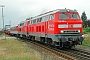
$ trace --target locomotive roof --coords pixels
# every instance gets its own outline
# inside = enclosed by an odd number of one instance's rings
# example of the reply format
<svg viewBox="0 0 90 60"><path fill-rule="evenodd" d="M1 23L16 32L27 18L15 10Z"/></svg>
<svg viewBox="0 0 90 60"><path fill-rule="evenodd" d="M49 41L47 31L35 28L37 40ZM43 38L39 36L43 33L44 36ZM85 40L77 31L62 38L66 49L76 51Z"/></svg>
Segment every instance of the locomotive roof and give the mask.
<svg viewBox="0 0 90 60"><path fill-rule="evenodd" d="M45 14L53 12L78 12L76 10L66 9L59 9L55 10L44 13ZM42 15L42 14L41 13L41 15Z"/></svg>
<svg viewBox="0 0 90 60"><path fill-rule="evenodd" d="M39 15L32 18L31 20L44 16L51 14L58 12L78 12L76 10L66 9L56 9L58 10L53 10Z"/></svg>
<svg viewBox="0 0 90 60"><path fill-rule="evenodd" d="M59 13L60 12L69 12L67 11L72 12L78 12L76 10L66 9L57 9Z"/></svg>
<svg viewBox="0 0 90 60"><path fill-rule="evenodd" d="M26 21L23 21L19 23L24 23Z"/></svg>

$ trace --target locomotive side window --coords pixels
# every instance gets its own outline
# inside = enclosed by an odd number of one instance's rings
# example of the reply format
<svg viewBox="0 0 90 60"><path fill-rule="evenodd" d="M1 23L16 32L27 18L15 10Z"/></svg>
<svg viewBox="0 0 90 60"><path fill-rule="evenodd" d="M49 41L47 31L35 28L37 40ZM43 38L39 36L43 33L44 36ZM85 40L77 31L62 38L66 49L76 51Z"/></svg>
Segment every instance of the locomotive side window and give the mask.
<svg viewBox="0 0 90 60"><path fill-rule="evenodd" d="M45 21L45 17L46 16L42 17L42 21L40 22L44 22Z"/></svg>
<svg viewBox="0 0 90 60"><path fill-rule="evenodd" d="M37 23L42 21L42 17L37 19Z"/></svg>
<svg viewBox="0 0 90 60"><path fill-rule="evenodd" d="M38 17L37 22L39 22L39 18Z"/></svg>
<svg viewBox="0 0 90 60"><path fill-rule="evenodd" d="M68 14L64 14L63 12L63 14L59 14L59 19L68 19Z"/></svg>
<svg viewBox="0 0 90 60"><path fill-rule="evenodd" d="M32 25L32 21L31 19L31 23Z"/></svg>
<svg viewBox="0 0 90 60"><path fill-rule="evenodd" d="M17 25L20 26L20 24Z"/></svg>
<svg viewBox="0 0 90 60"><path fill-rule="evenodd" d="M39 20L40 23L42 20L42 16Z"/></svg>
<svg viewBox="0 0 90 60"><path fill-rule="evenodd" d="M45 21L48 21L49 16L45 16Z"/></svg>
<svg viewBox="0 0 90 60"><path fill-rule="evenodd" d="M78 14L73 14L75 13L71 14L70 15L71 19L79 19L79 18Z"/></svg>
<svg viewBox="0 0 90 60"><path fill-rule="evenodd" d="M54 20L54 14L51 14L50 16L50 20Z"/></svg>
<svg viewBox="0 0 90 60"><path fill-rule="evenodd" d="M36 23L36 19L32 21L34 22L32 23Z"/></svg>
<svg viewBox="0 0 90 60"><path fill-rule="evenodd" d="M34 24L39 22L43 22L48 20L49 16L44 16L39 18L38 18L30 21L30 24ZM51 18L52 21L54 19L54 15L52 13Z"/></svg>
<svg viewBox="0 0 90 60"><path fill-rule="evenodd" d="M25 23L21 23L20 26L23 26L24 24Z"/></svg>
<svg viewBox="0 0 90 60"><path fill-rule="evenodd" d="M31 20L29 23L31 24Z"/></svg>

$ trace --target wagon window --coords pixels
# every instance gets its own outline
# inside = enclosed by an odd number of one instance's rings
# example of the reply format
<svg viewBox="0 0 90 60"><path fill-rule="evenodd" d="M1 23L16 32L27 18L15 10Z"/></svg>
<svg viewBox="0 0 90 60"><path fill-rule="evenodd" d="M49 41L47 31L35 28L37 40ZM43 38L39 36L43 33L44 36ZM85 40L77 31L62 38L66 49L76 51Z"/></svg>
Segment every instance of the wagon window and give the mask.
<svg viewBox="0 0 90 60"><path fill-rule="evenodd" d="M68 14L64 14L63 12L63 14L59 14L59 19L68 19Z"/></svg>

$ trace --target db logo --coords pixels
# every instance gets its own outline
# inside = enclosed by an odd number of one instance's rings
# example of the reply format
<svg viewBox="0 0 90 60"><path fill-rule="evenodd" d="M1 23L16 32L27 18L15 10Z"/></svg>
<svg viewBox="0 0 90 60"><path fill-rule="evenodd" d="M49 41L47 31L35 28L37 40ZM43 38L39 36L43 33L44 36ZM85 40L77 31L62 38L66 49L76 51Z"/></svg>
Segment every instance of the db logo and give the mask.
<svg viewBox="0 0 90 60"><path fill-rule="evenodd" d="M69 24L69 28L73 28L73 24Z"/></svg>

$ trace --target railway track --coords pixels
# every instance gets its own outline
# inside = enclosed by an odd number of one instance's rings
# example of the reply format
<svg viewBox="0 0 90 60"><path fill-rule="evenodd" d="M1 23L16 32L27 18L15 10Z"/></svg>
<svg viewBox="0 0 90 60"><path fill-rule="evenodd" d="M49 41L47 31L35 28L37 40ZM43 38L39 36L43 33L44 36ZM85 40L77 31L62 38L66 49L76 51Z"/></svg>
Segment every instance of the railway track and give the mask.
<svg viewBox="0 0 90 60"><path fill-rule="evenodd" d="M49 55L49 57L51 58L51 60L75 60L74 58L51 48L48 48L46 45L43 45L35 42L36 42L30 41L29 42L25 40L23 42L27 43L28 44L32 45L32 47L31 48L33 48L33 49L37 50L45 54L45 55ZM50 54L52 54L50 55ZM53 55L51 56L51 55Z"/></svg>
<svg viewBox="0 0 90 60"><path fill-rule="evenodd" d="M72 53L76 54L76 58L78 58L78 60L90 60L90 52L80 49L72 49L70 50ZM75 52L73 52L73 51L74 51Z"/></svg>
<svg viewBox="0 0 90 60"><path fill-rule="evenodd" d="M53 53L57 55L58 57L54 57L53 60L59 60L59 57L58 59L59 56L63 58L65 58L60 60L65 60L65 59L68 60L90 60L90 53L81 49L63 49L61 50L56 48L48 47L45 45L39 44L35 42L31 41L29 41L29 42L25 40L24 42L30 44L34 45L33 46L32 48L36 49L36 50L40 51L41 48L41 52L43 50L50 53L50 54ZM38 48L39 48L39 49L38 50Z"/></svg>
<svg viewBox="0 0 90 60"><path fill-rule="evenodd" d="M77 60L90 60L90 53L87 51L80 49L67 49L59 50L61 49L56 49L56 50L66 54L73 57Z"/></svg>

